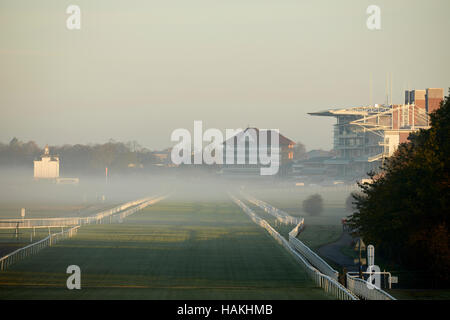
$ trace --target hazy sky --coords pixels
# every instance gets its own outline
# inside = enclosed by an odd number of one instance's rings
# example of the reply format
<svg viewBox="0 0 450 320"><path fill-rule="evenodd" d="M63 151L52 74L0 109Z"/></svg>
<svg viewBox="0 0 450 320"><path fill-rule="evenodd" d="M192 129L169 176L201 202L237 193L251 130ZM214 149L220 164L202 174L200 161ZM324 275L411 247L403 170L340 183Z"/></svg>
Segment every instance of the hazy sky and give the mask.
<svg viewBox="0 0 450 320"><path fill-rule="evenodd" d="M369 104L369 78L373 73L373 102L384 104L386 73L393 72L394 102L402 102L404 88L450 87L450 34L450 1L446 0L347 0L297 1L281 0L68 0L0 0L0 141L7 142L14 136L23 140L35 140L39 145L50 144L104 142L111 138L121 141L135 140L151 149L171 146L170 135L175 128L193 129L193 120L203 120L204 126L221 129L254 126L262 128L277 128L291 139L302 142L309 148L332 148L332 118L310 117L306 113L331 108ZM366 26L366 8L372 4L381 6L381 31L369 31ZM81 30L69 31L66 27L66 9L72 3L81 7Z"/></svg>

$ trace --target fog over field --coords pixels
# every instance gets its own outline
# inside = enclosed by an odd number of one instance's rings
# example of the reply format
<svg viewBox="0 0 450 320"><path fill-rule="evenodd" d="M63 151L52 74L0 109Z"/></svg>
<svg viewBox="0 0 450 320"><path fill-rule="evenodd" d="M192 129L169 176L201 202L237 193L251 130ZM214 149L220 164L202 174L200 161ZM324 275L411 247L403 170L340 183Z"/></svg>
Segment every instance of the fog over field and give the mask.
<svg viewBox="0 0 450 320"><path fill-rule="evenodd" d="M120 175L109 177L107 184L105 177L96 177L80 176L79 184L56 184L55 181L34 180L28 169L0 169L0 218L18 218L22 207L27 209L26 217L36 217L33 212L40 217L49 216L57 217L59 209L61 216L74 215L78 216L83 210L93 206L90 211L80 215L85 215L96 208L98 211L105 207L112 206L124 202L152 195L160 194L168 190L168 179L157 177L150 178L146 177ZM45 210L49 210L46 216Z"/></svg>
<svg viewBox="0 0 450 320"><path fill-rule="evenodd" d="M229 192L237 193L241 191L249 193L285 210L293 216L301 216L306 214L301 209L301 202L311 194L318 193L324 198L326 209L322 217L311 217L312 222L331 216L334 224L345 214L344 203L351 190L347 188L327 187L295 187L293 183L280 182L276 180L254 179L250 180L236 179L225 179L219 176L197 172L176 172L151 175L128 175L122 174L108 176L107 182L105 177L80 176L78 185L57 184L53 181L39 180L33 180L30 170L23 168L2 168L0 172L0 218L18 218L22 207L27 209L26 218L39 217L80 216L88 215L94 211L109 207L128 201L154 195L169 194L174 201L197 201L216 202L229 201Z"/></svg>
<svg viewBox="0 0 450 320"><path fill-rule="evenodd" d="M118 300L179 300L173 304L143 304L145 316L163 310L164 318L221 319L300 317L308 312L297 301L279 307L276 300L351 300L450 299L450 177L450 87L449 0L344 1L258 0L239 1L183 0L73 0L0 0L0 300L39 300L39 307L4 306L4 310L30 311L34 317L43 306L41 300L112 300L112 308L96 305L100 313L121 311ZM324 316L344 310L311 305L313 314ZM232 306L237 312L223 311ZM349 314L356 314L352 303Z"/></svg>

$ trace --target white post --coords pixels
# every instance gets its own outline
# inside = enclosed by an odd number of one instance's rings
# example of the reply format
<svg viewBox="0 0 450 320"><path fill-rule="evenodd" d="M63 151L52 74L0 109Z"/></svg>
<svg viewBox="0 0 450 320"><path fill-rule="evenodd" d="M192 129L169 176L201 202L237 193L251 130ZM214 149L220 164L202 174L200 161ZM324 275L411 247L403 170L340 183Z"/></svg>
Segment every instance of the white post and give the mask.
<svg viewBox="0 0 450 320"><path fill-rule="evenodd" d="M391 287L392 283L391 274L389 274L388 281L389 289L393 288Z"/></svg>
<svg viewBox="0 0 450 320"><path fill-rule="evenodd" d="M368 267L373 266L374 264L374 260L375 250L373 245L369 245L368 247L367 245L367 263Z"/></svg>

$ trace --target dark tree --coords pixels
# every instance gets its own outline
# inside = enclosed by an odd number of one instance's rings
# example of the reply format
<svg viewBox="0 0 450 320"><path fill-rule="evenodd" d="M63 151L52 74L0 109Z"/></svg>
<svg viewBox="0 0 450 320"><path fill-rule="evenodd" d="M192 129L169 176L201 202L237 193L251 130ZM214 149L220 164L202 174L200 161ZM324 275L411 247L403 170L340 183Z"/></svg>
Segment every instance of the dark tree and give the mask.
<svg viewBox="0 0 450 320"><path fill-rule="evenodd" d="M306 149L303 143L299 142L297 142L294 147L294 159L297 160L303 160L307 158L307 154Z"/></svg>
<svg viewBox="0 0 450 320"><path fill-rule="evenodd" d="M84 145L78 144L74 145L50 146L50 152L60 157L60 166L61 172L65 175L78 175L82 174L97 175L103 175L106 167L113 173L126 173L135 172L141 168L145 168L150 171L159 160L153 154L150 150L143 148L135 141L124 143L111 140L103 144L94 144ZM33 160L42 155L43 149L39 148L34 141L23 142L14 137L8 144L0 143L0 167L25 167L32 168L33 164Z"/></svg>
<svg viewBox="0 0 450 320"><path fill-rule="evenodd" d="M354 199L355 194L353 193L351 193L346 199L345 203L345 207L347 212L352 213L356 210L355 197Z"/></svg>
<svg viewBox="0 0 450 320"><path fill-rule="evenodd" d="M383 256L412 269L428 271L434 274L436 278L450 282L448 270L450 270L450 148L450 98L446 97L440 108L430 115L431 128L427 130L423 129L409 136L409 143L400 144L395 154L386 161L379 174L370 173L374 179L373 183L360 185L362 193L354 196L357 207L357 211L349 218L349 224L354 233L361 235L366 243L374 244Z"/></svg>
<svg viewBox="0 0 450 320"><path fill-rule="evenodd" d="M322 197L318 194L314 194L309 197L303 201L303 211L304 211L312 216L316 216L323 212L323 201Z"/></svg>

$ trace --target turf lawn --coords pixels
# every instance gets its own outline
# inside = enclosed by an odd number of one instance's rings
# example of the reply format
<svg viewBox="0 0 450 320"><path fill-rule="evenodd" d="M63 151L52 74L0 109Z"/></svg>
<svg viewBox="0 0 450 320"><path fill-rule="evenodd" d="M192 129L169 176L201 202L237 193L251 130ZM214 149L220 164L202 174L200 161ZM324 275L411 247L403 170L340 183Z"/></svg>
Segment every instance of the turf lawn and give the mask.
<svg viewBox="0 0 450 320"><path fill-rule="evenodd" d="M301 266L261 228L257 226L231 201L199 202L184 202L169 198L128 217L123 224L110 224L83 226L76 237L62 242L14 265L5 272L0 273L0 299L331 299L320 289L315 287ZM73 264L81 268L81 290L67 290L66 285L66 267Z"/></svg>

